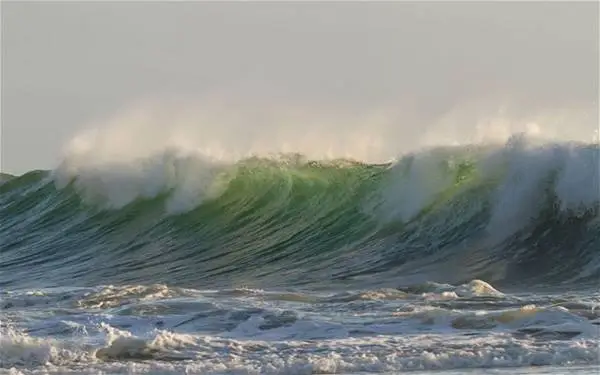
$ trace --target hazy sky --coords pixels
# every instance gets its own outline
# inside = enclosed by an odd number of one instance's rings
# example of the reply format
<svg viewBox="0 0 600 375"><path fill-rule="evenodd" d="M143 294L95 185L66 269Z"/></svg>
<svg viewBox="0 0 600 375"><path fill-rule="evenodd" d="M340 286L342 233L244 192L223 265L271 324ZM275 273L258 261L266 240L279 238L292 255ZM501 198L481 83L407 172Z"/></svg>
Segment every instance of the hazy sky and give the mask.
<svg viewBox="0 0 600 375"><path fill-rule="evenodd" d="M110 115L140 99L169 97L200 98L212 95L230 96L239 101L264 100L308 107L331 108L347 113L385 106L409 107L422 118L434 117L464 102L484 97L512 98L522 110L578 106L597 107L598 89L598 3L555 2L511 3L490 2L400 3L285 3L119 2L2 3L2 170L19 174L33 168L51 168L59 162L61 148L78 130L90 122Z"/></svg>

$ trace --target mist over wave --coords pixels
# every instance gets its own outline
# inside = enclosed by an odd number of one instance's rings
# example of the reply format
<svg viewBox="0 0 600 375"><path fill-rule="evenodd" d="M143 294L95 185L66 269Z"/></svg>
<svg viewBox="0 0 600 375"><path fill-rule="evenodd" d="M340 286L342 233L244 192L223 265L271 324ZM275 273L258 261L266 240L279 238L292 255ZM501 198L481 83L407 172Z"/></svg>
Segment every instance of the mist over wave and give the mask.
<svg viewBox="0 0 600 375"><path fill-rule="evenodd" d="M541 124L514 122L512 129L525 128L529 132L491 131L493 136L464 144L412 147L403 152L393 139L368 137L367 127L348 126L348 132L334 133L334 125L282 126L280 134L244 134L242 127L205 122L206 133L184 133L193 127L189 117L136 110L111 120L107 127L84 132L68 145L64 162L52 172L31 172L0 185L1 199L4 272L0 282L5 285L25 285L42 276L58 286L76 280L77 284L162 282L178 285L215 285L286 286L315 285L327 280L354 285L393 286L431 281L457 283L479 278L503 285L553 285L557 283L595 283L600 275L599 172L599 149L597 141L569 141L544 138ZM30 281L13 276L28 268Z"/></svg>

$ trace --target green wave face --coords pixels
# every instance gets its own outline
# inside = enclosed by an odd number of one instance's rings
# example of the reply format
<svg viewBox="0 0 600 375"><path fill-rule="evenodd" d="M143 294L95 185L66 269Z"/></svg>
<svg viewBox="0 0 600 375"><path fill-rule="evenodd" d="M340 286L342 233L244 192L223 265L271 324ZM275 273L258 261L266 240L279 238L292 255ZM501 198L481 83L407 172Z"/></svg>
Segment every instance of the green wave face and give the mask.
<svg viewBox="0 0 600 375"><path fill-rule="evenodd" d="M66 172L60 169L52 172L34 171L0 184L0 257L0 285L26 286L40 278L54 284L164 283L196 287L219 286L345 286L364 283L393 286L420 281L459 282L479 277L498 284L594 283L600 280L598 197L597 145L560 144L534 148L455 147L426 150L385 165L371 165L344 160L312 162L299 155L246 159L230 166L192 158L165 157L160 165L154 159L141 164Z"/></svg>

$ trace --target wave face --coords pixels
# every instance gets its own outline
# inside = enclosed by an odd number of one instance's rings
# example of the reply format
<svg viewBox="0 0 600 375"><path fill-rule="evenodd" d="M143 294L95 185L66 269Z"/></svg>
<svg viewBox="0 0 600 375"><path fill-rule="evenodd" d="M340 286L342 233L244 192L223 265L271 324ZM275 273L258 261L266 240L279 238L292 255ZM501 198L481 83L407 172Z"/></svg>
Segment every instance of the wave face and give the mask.
<svg viewBox="0 0 600 375"><path fill-rule="evenodd" d="M0 285L10 287L31 287L43 280L46 286L164 283L171 285L198 287L331 287L338 285L398 286L429 281L459 283L480 278L504 287L574 285L596 285L600 279L599 152L598 144L569 143L539 143L516 135L504 145L440 147L413 153L386 164L367 164L346 160L313 161L296 154L249 158L225 164L198 157L169 152L134 162L87 167L68 160L54 171L33 171L19 177L5 178L0 187Z"/></svg>

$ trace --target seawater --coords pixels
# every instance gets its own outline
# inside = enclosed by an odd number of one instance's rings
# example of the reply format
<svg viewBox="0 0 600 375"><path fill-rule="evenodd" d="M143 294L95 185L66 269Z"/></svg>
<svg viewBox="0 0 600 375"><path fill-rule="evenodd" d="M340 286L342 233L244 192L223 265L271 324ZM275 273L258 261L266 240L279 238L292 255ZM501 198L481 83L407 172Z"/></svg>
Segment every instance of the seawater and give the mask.
<svg viewBox="0 0 600 375"><path fill-rule="evenodd" d="M503 145L437 147L405 155L391 163L369 164L353 160L312 160L297 154L246 158L230 164L170 151L140 160L89 166L68 159L53 171L32 171L21 176L1 175L0 199L0 374L112 374L135 373L174 374L369 374L380 373L509 374L596 374L600 364L600 226L599 145L580 143L532 143L516 136Z"/></svg>

